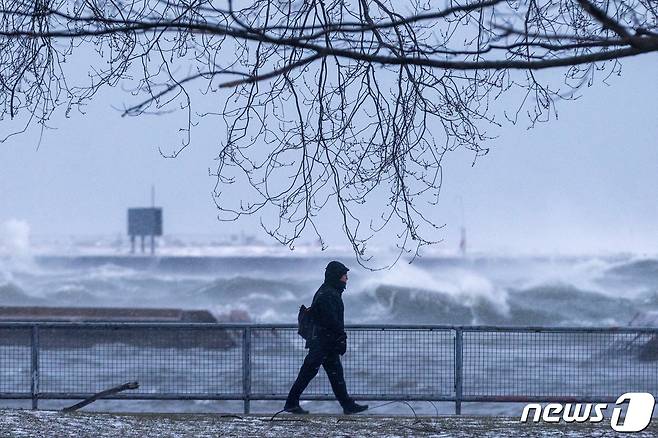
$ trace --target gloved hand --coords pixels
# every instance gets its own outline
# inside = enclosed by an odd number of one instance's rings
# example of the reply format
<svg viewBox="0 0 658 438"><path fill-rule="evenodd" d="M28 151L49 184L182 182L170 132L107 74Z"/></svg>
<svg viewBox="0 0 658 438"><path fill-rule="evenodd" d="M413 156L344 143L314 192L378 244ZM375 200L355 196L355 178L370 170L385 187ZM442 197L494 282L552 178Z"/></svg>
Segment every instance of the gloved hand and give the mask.
<svg viewBox="0 0 658 438"><path fill-rule="evenodd" d="M347 336L348 335L344 334L338 338L336 342L336 345L337 351L340 355L344 355L346 353L347 347Z"/></svg>

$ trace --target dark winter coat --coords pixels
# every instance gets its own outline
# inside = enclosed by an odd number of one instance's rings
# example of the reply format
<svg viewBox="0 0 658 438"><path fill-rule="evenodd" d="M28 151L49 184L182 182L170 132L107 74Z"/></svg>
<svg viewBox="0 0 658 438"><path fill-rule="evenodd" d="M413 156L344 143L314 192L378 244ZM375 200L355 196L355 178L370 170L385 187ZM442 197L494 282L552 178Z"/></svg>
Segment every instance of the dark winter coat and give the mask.
<svg viewBox="0 0 658 438"><path fill-rule="evenodd" d="M342 294L345 288L345 284L339 280L348 270L345 266L338 262L331 262L327 267L325 274L325 280L314 296L311 308L314 324L313 334L309 346L315 345L328 350L344 351L346 336L344 325L344 305L342 299Z"/></svg>

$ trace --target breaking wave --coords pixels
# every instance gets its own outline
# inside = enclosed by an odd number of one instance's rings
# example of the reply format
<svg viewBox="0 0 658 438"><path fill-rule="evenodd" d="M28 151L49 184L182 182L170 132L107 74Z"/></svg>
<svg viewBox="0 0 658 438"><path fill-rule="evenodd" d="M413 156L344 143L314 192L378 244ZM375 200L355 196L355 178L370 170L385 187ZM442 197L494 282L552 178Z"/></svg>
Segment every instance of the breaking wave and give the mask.
<svg viewBox="0 0 658 438"><path fill-rule="evenodd" d="M506 325L624 325L639 312L658 309L658 260L651 259L586 257L578 258L513 258L479 257L425 259L411 265L402 263L390 270L373 272L354 267L350 273L350 283L344 296L347 323L501 324ZM172 307L192 309L208 309L219 315L238 309L249 314L253 321L294 323L299 304L309 304L321 280L326 259L316 257L296 258L256 257L242 258L220 257L60 257L48 256L35 259L31 264L18 267L7 259L0 259L0 305L95 306L128 307Z"/></svg>
<svg viewBox="0 0 658 438"><path fill-rule="evenodd" d="M594 292L580 290L568 285L547 285L530 289L507 291L505 306L501 307L497 302L484 297L469 298L465 299L450 293L388 286L381 286L368 294L375 301L378 308L376 314L371 314L369 319L385 322L442 324L525 325L624 325L637 313L643 309L642 303L622 298L613 298Z"/></svg>

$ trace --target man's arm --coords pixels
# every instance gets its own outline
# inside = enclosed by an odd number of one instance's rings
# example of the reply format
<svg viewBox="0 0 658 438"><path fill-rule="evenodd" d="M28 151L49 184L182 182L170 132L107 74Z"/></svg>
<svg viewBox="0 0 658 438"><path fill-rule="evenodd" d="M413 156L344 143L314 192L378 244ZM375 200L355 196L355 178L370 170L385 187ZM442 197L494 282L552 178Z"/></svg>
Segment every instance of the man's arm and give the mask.
<svg viewBox="0 0 658 438"><path fill-rule="evenodd" d="M345 333L344 330L343 318L341 318L341 306L337 299L326 293L320 293L317 298L316 302L313 304L315 321L321 326L334 332L339 336Z"/></svg>

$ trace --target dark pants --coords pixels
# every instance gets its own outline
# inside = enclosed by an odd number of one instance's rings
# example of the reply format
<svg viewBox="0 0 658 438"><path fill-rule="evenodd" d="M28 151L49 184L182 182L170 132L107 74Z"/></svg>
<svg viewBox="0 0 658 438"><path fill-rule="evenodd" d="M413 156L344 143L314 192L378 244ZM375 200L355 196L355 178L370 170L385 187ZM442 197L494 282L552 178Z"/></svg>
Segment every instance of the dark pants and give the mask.
<svg viewBox="0 0 658 438"><path fill-rule="evenodd" d="M339 354L336 352L320 346L312 346L309 351L302 365L297 378L292 387L289 393L286 404L289 405L297 405L299 402L299 398L310 382L317 375L320 366L323 366L328 377L333 391L340 404L344 406L351 401L348 394L344 378L342 365Z"/></svg>

